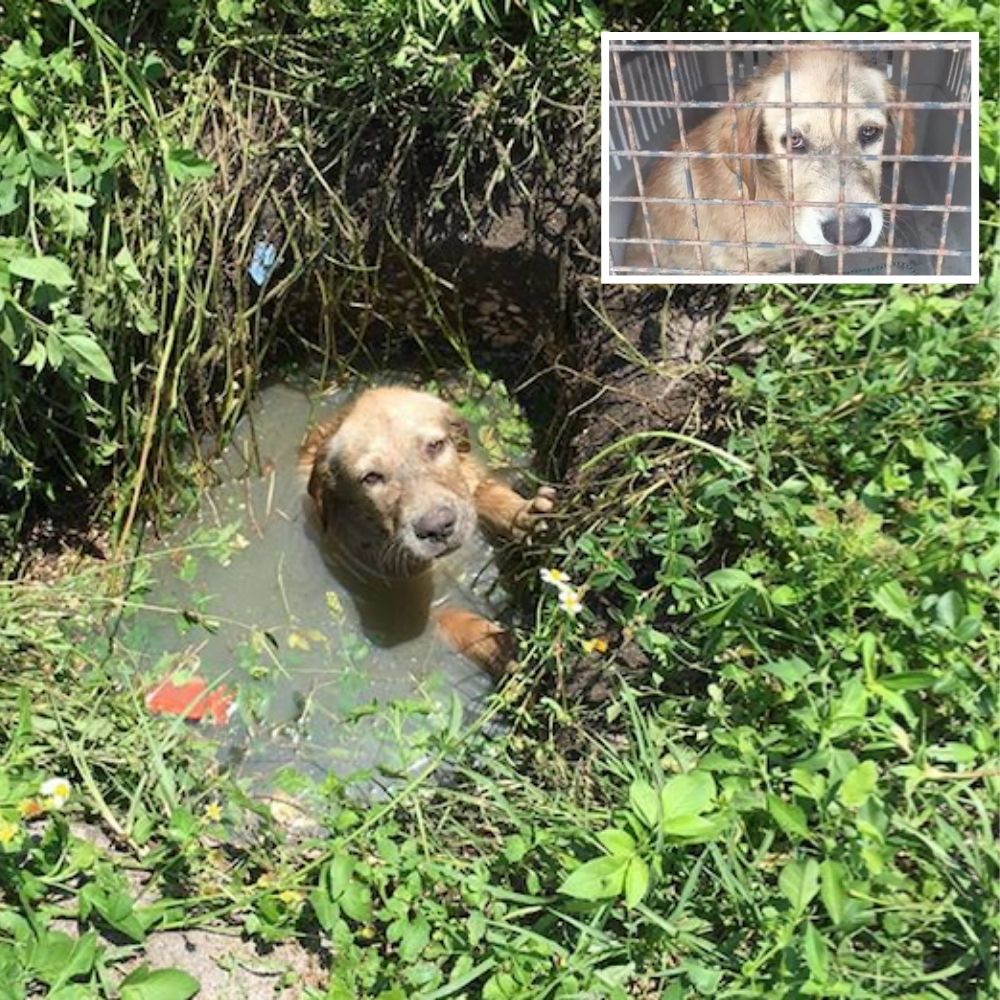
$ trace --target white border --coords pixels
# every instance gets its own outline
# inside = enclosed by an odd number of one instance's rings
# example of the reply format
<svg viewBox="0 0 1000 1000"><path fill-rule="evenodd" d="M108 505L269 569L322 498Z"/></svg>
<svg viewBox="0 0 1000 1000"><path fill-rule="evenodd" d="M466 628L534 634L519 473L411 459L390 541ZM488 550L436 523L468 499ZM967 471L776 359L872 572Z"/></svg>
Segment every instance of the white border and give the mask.
<svg viewBox="0 0 1000 1000"><path fill-rule="evenodd" d="M978 284L980 279L979 212L978 183L979 169L979 32L618 32L601 32L601 280L603 284L847 284ZM780 274L637 275L633 276L611 275L610 270L609 236L607 223L609 207L608 169L610 144L609 133L609 43L611 39L629 41L699 41L830 40L882 42L887 49L892 47L892 41L930 40L971 42L972 83L971 95L971 187L973 193L971 219L973 269L971 275L955 276Z"/></svg>

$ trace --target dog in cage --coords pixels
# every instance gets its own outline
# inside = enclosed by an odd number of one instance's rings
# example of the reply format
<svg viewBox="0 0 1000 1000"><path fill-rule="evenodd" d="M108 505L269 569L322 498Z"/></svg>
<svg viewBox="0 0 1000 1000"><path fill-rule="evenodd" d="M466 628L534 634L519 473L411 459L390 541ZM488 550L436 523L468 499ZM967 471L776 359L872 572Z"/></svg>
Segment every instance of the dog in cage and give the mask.
<svg viewBox="0 0 1000 1000"><path fill-rule="evenodd" d="M628 243L626 266L672 270L740 273L789 271L794 265L797 270L816 269L817 257L835 255L840 247L875 247L883 231L881 154L912 154L914 143L912 115L891 105L899 99L897 88L856 53L809 47L788 53L786 92L786 55L776 55L762 73L737 89L734 103L750 106L718 109L686 135L687 152L721 154L714 157L685 157L679 142L671 148L679 156L658 158L644 178L643 197L679 199L675 202L636 204L628 238L704 241L700 253L697 244L655 244L655 260L649 243ZM699 204L691 199L727 199L729 204ZM815 103L864 105L868 107L814 107ZM710 241L726 242L726 246L705 245ZM754 159L750 154L774 155Z"/></svg>

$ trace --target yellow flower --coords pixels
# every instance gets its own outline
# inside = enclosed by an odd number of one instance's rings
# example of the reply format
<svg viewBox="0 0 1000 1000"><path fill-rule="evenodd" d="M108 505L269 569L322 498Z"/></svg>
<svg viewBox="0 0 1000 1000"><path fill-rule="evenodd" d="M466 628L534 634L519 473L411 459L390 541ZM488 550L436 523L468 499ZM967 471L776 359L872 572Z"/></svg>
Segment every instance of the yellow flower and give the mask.
<svg viewBox="0 0 1000 1000"><path fill-rule="evenodd" d="M67 801L71 792L71 785L67 779L60 777L54 777L43 782L40 788L40 794L45 800L45 805L51 809L60 809Z"/></svg>
<svg viewBox="0 0 1000 1000"><path fill-rule="evenodd" d="M44 813L44 805L37 798L30 798L21 801L18 807L21 817L27 819L32 819Z"/></svg>
<svg viewBox="0 0 1000 1000"><path fill-rule="evenodd" d="M578 592L570 587L566 587L559 590L558 601L560 606L565 612L571 616L576 616L583 609L583 604Z"/></svg>
<svg viewBox="0 0 1000 1000"><path fill-rule="evenodd" d="M594 637L596 638L583 640L582 645L584 653L594 653L603 654L607 652L608 648L608 644L606 639L602 637Z"/></svg>
<svg viewBox="0 0 1000 1000"><path fill-rule="evenodd" d="M19 826L6 820L0 819L0 847L7 848L18 835L20 831Z"/></svg>
<svg viewBox="0 0 1000 1000"><path fill-rule="evenodd" d="M540 577L544 583L552 585L561 590L571 585L568 576L559 569L546 568L542 568L539 572Z"/></svg>
<svg viewBox="0 0 1000 1000"><path fill-rule="evenodd" d="M222 819L223 811L221 805L216 802L212 802L205 806L204 813L205 817L209 822L216 823Z"/></svg>
<svg viewBox="0 0 1000 1000"><path fill-rule="evenodd" d="M297 906L302 903L304 896L302 892L290 889L286 889L278 893L278 898L289 907Z"/></svg>

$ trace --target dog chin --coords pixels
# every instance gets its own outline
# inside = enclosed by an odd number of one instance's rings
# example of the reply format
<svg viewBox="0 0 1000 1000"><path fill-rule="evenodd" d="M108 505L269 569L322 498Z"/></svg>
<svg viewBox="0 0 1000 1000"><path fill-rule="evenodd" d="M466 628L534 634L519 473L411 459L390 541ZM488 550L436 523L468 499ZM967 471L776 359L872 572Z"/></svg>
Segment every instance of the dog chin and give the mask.
<svg viewBox="0 0 1000 1000"><path fill-rule="evenodd" d="M429 567L433 562L450 554L468 542L471 537L474 524L473 520L462 517L449 537L445 540L419 539L410 529L406 530L403 540L403 548L414 565L414 572L419 572Z"/></svg>

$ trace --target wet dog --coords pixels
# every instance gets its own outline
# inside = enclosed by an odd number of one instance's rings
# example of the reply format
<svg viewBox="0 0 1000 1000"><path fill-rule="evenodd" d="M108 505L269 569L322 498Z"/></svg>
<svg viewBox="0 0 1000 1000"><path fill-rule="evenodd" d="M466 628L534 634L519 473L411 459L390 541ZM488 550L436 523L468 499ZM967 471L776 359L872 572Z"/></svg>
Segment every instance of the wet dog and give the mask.
<svg viewBox="0 0 1000 1000"><path fill-rule="evenodd" d="M472 453L468 427L451 406L432 395L400 387L368 389L310 432L300 451L300 465L308 477L308 493L318 529L334 569L356 597L365 630L387 644L415 637L433 620L448 645L499 678L514 665L513 639L502 626L466 609L448 606L432 610L433 590L432 570L436 562L468 542L479 525L501 538L524 539L554 507L554 490L544 486L528 500L490 473Z"/></svg>
<svg viewBox="0 0 1000 1000"><path fill-rule="evenodd" d="M712 158L659 158L643 180L645 196L686 199L690 197L685 167L689 166L694 198L743 199L744 204L696 204L697 231L690 204L649 204L647 210L652 238L725 241L736 245L703 247L704 264L700 263L696 246L657 244L655 263L647 244L627 244L626 266L738 273L789 270L793 251L799 257L834 255L839 247L875 247L883 228L881 201L882 163L866 157L896 152L894 130L899 130L902 155L913 150L912 115L889 104L899 100L897 89L877 70L852 53L802 48L789 56L791 108L756 106L719 109L686 136L689 151L723 154ZM745 83L736 94L737 102L771 104L786 102L785 59L776 56L761 75ZM649 238L642 206L637 202L629 233L631 239ZM842 100L846 71L848 105L869 105L843 109L805 105ZM742 245L746 243L808 244L808 251ZM790 159L743 159L733 154L767 154L792 154ZM837 207L843 175L842 239ZM793 201L819 204L790 206Z"/></svg>

